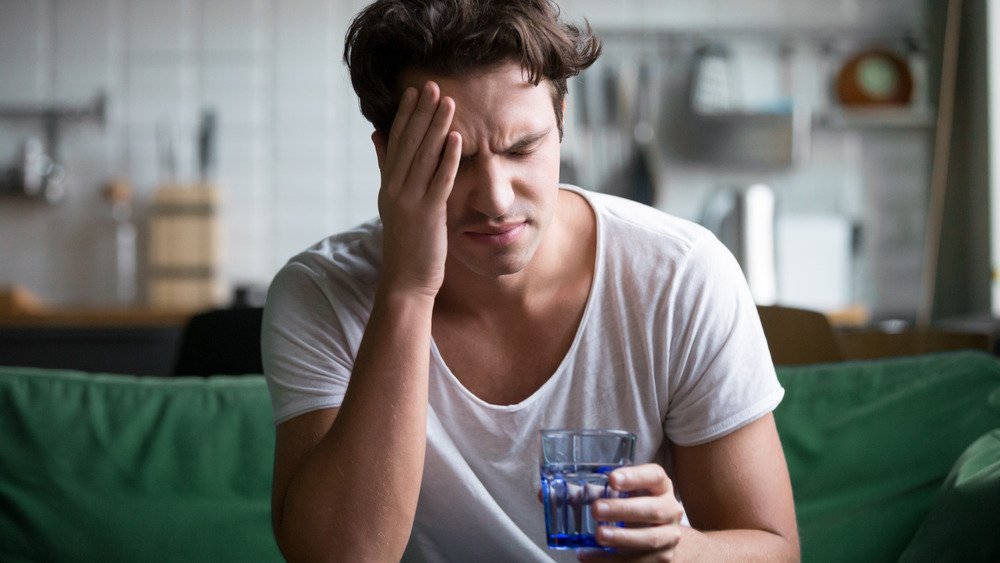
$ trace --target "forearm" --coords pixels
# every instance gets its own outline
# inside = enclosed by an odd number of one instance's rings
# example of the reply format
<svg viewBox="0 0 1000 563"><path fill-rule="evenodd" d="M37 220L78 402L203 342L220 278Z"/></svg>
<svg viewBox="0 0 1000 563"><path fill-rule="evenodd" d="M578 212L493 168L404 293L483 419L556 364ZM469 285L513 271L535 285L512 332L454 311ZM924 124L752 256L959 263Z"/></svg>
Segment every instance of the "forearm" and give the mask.
<svg viewBox="0 0 1000 563"><path fill-rule="evenodd" d="M681 527L682 535L676 551L681 560L798 561L800 556L793 494L785 460L773 417L770 413L728 434L708 443L695 446L672 446L678 496L683 499L685 512L696 529Z"/></svg>
<svg viewBox="0 0 1000 563"><path fill-rule="evenodd" d="M332 427L304 459L288 483L277 528L286 557L297 558L398 559L401 555L413 523L422 472L426 438L427 384L433 299L427 296L399 296L380 292L364 335L345 397Z"/></svg>
<svg viewBox="0 0 1000 563"><path fill-rule="evenodd" d="M800 561L799 547L797 541L785 538L778 534L759 530L731 530L702 532L686 526L681 526L681 538L675 550L675 561L682 562L709 561Z"/></svg>

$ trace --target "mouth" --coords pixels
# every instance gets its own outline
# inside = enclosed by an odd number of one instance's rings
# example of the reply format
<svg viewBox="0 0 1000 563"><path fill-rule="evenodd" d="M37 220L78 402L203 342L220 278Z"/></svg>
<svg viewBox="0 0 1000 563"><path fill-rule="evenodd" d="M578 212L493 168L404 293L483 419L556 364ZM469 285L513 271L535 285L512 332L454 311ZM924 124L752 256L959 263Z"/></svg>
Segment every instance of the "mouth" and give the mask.
<svg viewBox="0 0 1000 563"><path fill-rule="evenodd" d="M475 226L464 231L463 234L474 242L488 246L506 246L516 241L527 227L527 221L523 221L497 225Z"/></svg>

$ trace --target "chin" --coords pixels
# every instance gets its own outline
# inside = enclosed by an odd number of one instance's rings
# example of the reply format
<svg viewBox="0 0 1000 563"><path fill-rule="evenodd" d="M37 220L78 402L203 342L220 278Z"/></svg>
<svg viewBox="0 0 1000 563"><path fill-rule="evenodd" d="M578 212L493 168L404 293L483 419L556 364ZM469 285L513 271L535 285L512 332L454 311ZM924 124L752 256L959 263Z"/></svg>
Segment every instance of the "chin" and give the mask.
<svg viewBox="0 0 1000 563"><path fill-rule="evenodd" d="M479 276L495 278L519 273L529 266L536 248L532 247L518 251L499 252L488 255L478 252L455 256L457 262L463 265L466 269Z"/></svg>
<svg viewBox="0 0 1000 563"><path fill-rule="evenodd" d="M480 276L487 277L499 277L516 274L522 271L527 267L529 260L519 260L507 258L508 259L484 260L460 260L465 267L472 272Z"/></svg>
<svg viewBox="0 0 1000 563"><path fill-rule="evenodd" d="M492 248L463 240L461 236L450 239L449 244L451 254L450 258L457 264L461 264L464 269L478 276L494 278L516 274L521 272L527 268L535 256L540 241L529 230L524 238L508 246Z"/></svg>

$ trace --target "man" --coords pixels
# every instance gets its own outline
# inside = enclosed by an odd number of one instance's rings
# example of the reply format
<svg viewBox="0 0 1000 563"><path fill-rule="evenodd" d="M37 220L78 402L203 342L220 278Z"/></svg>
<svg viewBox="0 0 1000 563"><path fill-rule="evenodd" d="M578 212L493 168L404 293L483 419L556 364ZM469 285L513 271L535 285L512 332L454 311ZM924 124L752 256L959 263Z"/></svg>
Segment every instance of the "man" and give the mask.
<svg viewBox="0 0 1000 563"><path fill-rule="evenodd" d="M600 521L626 521L626 528L600 527L597 541L617 551L579 553L582 558L612 557L639 560L797 559L798 548L790 484L771 412L782 396L749 292L731 255L706 230L638 204L557 183L566 79L594 62L601 48L590 32L560 23L548 0L378 0L357 16L348 33L345 55L363 111L376 128L372 136L381 173L379 219L323 241L295 258L277 275L269 292L262 341L277 426L272 512L276 537L287 559L396 560L402 556L447 561L574 559L578 554L545 550L542 508L537 499L538 429L557 427L612 427L637 432L636 466L613 471L610 486L631 495L593 505Z"/></svg>

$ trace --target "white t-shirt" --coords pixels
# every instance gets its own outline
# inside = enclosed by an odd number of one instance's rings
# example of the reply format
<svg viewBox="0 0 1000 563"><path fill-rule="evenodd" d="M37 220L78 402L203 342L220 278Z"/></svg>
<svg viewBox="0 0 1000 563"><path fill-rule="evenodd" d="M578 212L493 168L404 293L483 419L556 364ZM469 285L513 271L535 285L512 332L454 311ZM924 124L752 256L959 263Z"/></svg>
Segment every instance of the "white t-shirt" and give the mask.
<svg viewBox="0 0 1000 563"><path fill-rule="evenodd" d="M597 251L594 283L572 346L553 375L533 394L516 405L490 405L469 392L450 371L432 341L426 454L417 511L407 556L419 554L428 561L497 561L576 560L573 552L547 550L542 506L538 499L538 429L584 427L625 429L637 433L636 463L659 462L671 473L668 444L695 445L720 437L772 411L783 397L753 302L741 270L729 251L706 229L634 202L565 185L586 197L597 216ZM381 258L381 224L375 219L351 231L327 238L294 258L277 275L269 291L262 335L263 359L277 423L308 411L341 405L372 304Z"/></svg>

